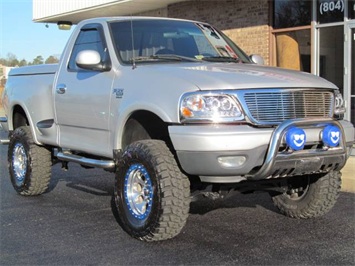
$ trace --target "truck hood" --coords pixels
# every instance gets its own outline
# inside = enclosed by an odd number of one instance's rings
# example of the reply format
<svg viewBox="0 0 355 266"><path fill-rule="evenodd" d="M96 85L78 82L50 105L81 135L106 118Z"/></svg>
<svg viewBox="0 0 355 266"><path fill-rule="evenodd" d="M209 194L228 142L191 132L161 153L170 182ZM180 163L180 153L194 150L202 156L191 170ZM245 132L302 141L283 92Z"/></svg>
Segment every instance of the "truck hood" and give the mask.
<svg viewBox="0 0 355 266"><path fill-rule="evenodd" d="M149 70L160 72L159 75L164 75L166 79L170 75L172 80L178 78L191 83L196 86L201 90L232 89L269 88L315 88L338 89L334 84L320 77L307 73L273 67L261 66L253 64L223 63L216 63L205 62L201 63L177 63L149 66Z"/></svg>

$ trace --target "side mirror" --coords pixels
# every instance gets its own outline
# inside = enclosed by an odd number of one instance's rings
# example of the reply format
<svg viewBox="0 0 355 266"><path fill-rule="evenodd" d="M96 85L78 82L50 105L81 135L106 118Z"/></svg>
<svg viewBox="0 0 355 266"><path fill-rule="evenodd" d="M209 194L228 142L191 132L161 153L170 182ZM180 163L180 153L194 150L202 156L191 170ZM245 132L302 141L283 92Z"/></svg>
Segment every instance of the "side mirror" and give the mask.
<svg viewBox="0 0 355 266"><path fill-rule="evenodd" d="M100 55L97 51L91 50L83 50L78 53L75 61L77 66L84 69L98 71L107 71L111 68L104 63L103 63Z"/></svg>
<svg viewBox="0 0 355 266"><path fill-rule="evenodd" d="M253 63L260 65L264 65L264 61L263 57L260 57L262 56L255 54L250 55L249 57Z"/></svg>

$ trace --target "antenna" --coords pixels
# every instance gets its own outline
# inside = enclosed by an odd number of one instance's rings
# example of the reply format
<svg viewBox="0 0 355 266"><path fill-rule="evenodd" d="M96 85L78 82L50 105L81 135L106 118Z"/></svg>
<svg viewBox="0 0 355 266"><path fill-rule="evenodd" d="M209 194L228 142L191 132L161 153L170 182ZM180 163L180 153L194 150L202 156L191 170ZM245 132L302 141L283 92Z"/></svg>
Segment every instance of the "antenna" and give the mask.
<svg viewBox="0 0 355 266"><path fill-rule="evenodd" d="M136 68L135 57L134 42L134 35L133 26L133 22L132 13L131 15L131 34L132 50L132 69L135 69Z"/></svg>

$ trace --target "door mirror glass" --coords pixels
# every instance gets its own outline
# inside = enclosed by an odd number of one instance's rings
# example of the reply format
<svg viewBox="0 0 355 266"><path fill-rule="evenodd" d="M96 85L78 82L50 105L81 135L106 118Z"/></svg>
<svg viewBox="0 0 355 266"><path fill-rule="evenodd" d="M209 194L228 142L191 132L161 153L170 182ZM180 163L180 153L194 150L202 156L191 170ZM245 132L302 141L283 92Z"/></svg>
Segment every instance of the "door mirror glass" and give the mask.
<svg viewBox="0 0 355 266"><path fill-rule="evenodd" d="M97 51L91 50L83 50L78 53L76 57L76 65L81 68L89 70L92 70L105 71L105 69L104 65L101 61L101 57L99 53Z"/></svg>
<svg viewBox="0 0 355 266"><path fill-rule="evenodd" d="M250 54L250 58L253 63L260 65L264 65L264 60L262 56L256 54L252 54L251 56Z"/></svg>

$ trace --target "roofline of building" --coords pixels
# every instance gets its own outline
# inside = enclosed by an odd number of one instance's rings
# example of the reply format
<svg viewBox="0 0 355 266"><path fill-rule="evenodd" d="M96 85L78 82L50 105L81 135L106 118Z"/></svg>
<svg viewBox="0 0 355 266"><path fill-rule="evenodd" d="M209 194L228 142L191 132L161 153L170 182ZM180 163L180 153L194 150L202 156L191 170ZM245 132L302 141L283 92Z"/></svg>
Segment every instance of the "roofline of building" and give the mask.
<svg viewBox="0 0 355 266"><path fill-rule="evenodd" d="M124 0L124 1L104 3L104 4L90 6L83 8L61 13L54 14L49 16L33 18L33 22L50 23L56 23L59 21L69 21L75 24L83 20L96 17L109 16L121 16L134 15L141 14L145 12L162 8L167 8L168 5L180 2L186 1L188 0L145 0L145 4L140 0ZM34 4L34 10L36 7Z"/></svg>

